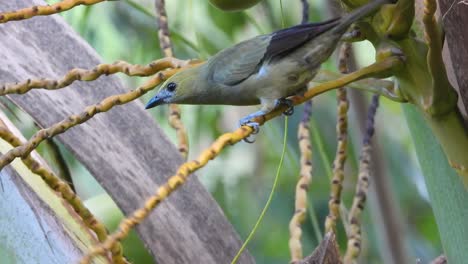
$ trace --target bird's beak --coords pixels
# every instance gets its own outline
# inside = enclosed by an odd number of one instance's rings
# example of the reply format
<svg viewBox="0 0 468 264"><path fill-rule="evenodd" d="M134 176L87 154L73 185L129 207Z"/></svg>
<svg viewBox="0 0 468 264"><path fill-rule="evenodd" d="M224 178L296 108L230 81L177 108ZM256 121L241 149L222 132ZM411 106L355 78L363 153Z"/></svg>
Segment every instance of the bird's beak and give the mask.
<svg viewBox="0 0 468 264"><path fill-rule="evenodd" d="M145 107L145 109L149 109L166 103L165 100L166 98L170 97L170 95L162 93L159 93L149 100L149 101Z"/></svg>

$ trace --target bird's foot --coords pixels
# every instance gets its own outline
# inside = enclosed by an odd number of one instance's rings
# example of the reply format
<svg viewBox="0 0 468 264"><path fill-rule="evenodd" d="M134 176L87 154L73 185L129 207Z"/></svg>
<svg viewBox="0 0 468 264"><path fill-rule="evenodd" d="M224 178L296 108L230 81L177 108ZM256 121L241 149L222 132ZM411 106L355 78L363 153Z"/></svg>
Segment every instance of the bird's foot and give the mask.
<svg viewBox="0 0 468 264"><path fill-rule="evenodd" d="M259 127L260 127L259 123L255 122L248 121L250 122L242 123L240 124L241 128L243 126L248 126L252 128L253 130L254 131L250 134L258 134L260 129Z"/></svg>
<svg viewBox="0 0 468 264"><path fill-rule="evenodd" d="M288 107L283 113L286 116L291 116L294 112L294 106L292 100L283 98L277 100L277 106L281 106L284 105Z"/></svg>
<svg viewBox="0 0 468 264"><path fill-rule="evenodd" d="M253 132L247 137L243 139L244 142L249 143L253 143L255 142L255 138L251 139L250 138L251 135L255 135L259 133L260 129L259 127L260 127L259 123L250 121L245 122L247 123L242 123L242 120L241 122L241 126L248 126L252 128L253 130Z"/></svg>
<svg viewBox="0 0 468 264"><path fill-rule="evenodd" d="M260 115L260 113L255 113L242 118L239 122L240 126L248 126L252 128L253 130L254 131L250 134L253 135L258 134L260 130L260 125L258 122L254 122L251 120ZM248 143L254 143L255 141L255 139L248 139L251 137L247 137L242 140Z"/></svg>

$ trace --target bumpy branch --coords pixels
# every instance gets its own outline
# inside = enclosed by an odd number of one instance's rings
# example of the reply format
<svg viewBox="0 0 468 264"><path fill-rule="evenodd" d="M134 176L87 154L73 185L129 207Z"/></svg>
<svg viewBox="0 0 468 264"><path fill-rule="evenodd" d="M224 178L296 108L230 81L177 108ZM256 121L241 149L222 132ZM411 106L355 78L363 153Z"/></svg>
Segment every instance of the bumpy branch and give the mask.
<svg viewBox="0 0 468 264"><path fill-rule="evenodd" d="M166 183L157 188L155 194L147 199L143 207L135 211L132 215L121 222L117 231L110 235L105 242L90 249L87 255L84 256L80 263L89 263L93 257L105 253L115 243L126 237L132 228L143 221L152 210L185 182L190 175L207 164L209 160L215 158L224 148L227 144L234 144L248 137L255 130L249 126L242 126L233 132L223 134L207 149L200 155L198 159L182 164L175 175L171 176ZM336 80L323 83L311 88L302 96L295 96L290 99L295 106L309 100L314 97L327 91L341 87L355 81L365 78L379 76L388 76L395 67L400 67L401 59L392 57L373 64L360 70L344 76ZM282 114L289 106L282 106L264 116L256 118L252 120L262 126L267 121Z"/></svg>
<svg viewBox="0 0 468 264"><path fill-rule="evenodd" d="M58 80L54 79L31 79L15 84L7 84L0 86L0 95L13 94L23 94L33 89L41 88L39 89L54 90L64 88L76 81L93 81L103 75L109 75L117 73L122 73L131 76L150 76L155 74L155 73L167 68L179 68L187 64L187 61L184 61L173 58L166 58L164 59L157 60L145 65L135 65L122 61L118 61L111 64L102 64L98 65L92 69L83 69L77 68L71 70Z"/></svg>
<svg viewBox="0 0 468 264"><path fill-rule="evenodd" d="M309 124L311 112L311 99L305 105L303 117L299 125L298 132L299 149L301 154L300 161L300 176L296 186L295 205L295 209L294 214L289 224L290 237L289 241L289 245L291 256L291 263L295 263L303 258L301 239L302 232L301 227L302 224L305 220L307 209L307 193L312 177L312 155Z"/></svg>
<svg viewBox="0 0 468 264"><path fill-rule="evenodd" d="M73 191L70 186L55 175L52 171L35 160L31 155L27 155L23 160L24 164L34 173L40 176L49 187L60 194L64 200L65 200L71 205L73 209L81 218L86 226L94 232L101 243L107 239L107 232L105 226L97 220ZM10 131L5 125L0 122L0 138L1 138L9 143L14 147L18 147L22 144L21 140L12 133ZM115 263L125 263L122 253L122 248L120 243L115 243L110 249Z"/></svg>
<svg viewBox="0 0 468 264"><path fill-rule="evenodd" d="M336 222L340 215L341 194L344 177L344 167L347 156L346 154L348 133L347 132L347 119L348 103L347 94L345 88L342 87L337 90L338 110L337 108L338 118L336 127L337 135L337 147L335 159L333 163L333 177L331 183L329 206L329 214L326 218L325 225L325 232L336 232ZM347 63L350 55L351 49L350 43L343 43L343 44L340 50L339 59L339 69L341 73L349 73Z"/></svg>
<svg viewBox="0 0 468 264"><path fill-rule="evenodd" d="M99 3L108 0L65 0L52 5L36 6L30 7L14 11L0 13L0 23L5 23L11 21L28 19L32 17L39 16L44 16L58 13L69 10L76 6L83 5L91 5Z"/></svg>
<svg viewBox="0 0 468 264"><path fill-rule="evenodd" d="M165 1L163 0L155 0L156 14L158 25L159 30L158 31L158 35L160 44L160 48L161 48L165 57L173 57L173 52L171 40L169 34L168 20L167 13L165 7Z"/></svg>
<svg viewBox="0 0 468 264"><path fill-rule="evenodd" d="M165 0L155 0L156 12L156 16L158 23L159 28L158 33L160 45L165 57L173 57L173 50L171 40L169 34L168 19L165 7ZM178 149L182 156L186 159L188 155L189 148L188 137L185 127L181 120L181 110L179 106L174 104L169 104L169 123L176 132L178 143Z"/></svg>
<svg viewBox="0 0 468 264"><path fill-rule="evenodd" d="M55 124L48 128L42 129L37 132L25 143L9 151L0 157L0 169L18 157L24 157L37 147L43 140L50 138L86 121L90 119L95 115L99 113L108 111L115 106L124 104L136 99L152 89L164 80L181 69L171 69L160 72L136 89L126 93L118 95L114 95L106 98L99 103L94 105L88 106L84 111L79 114L73 115Z"/></svg>
<svg viewBox="0 0 468 264"><path fill-rule="evenodd" d="M375 94L369 107L366 125L366 130L363 141L363 146L361 152L358 181L356 186L356 190L349 216L350 227L348 237L347 249L344 258L344 263L347 264L355 263L356 260L361 250L361 234L360 217L365 205L369 184L371 152L371 142L374 132L374 124L375 116L379 103L379 96Z"/></svg>
<svg viewBox="0 0 468 264"><path fill-rule="evenodd" d="M405 103L408 102L405 98L403 98L399 90L399 87L393 81L371 78L349 84L348 87L381 95L393 101ZM317 75L314 79L315 82L321 82L328 81L332 79L336 79L343 75L333 72L326 70L320 70Z"/></svg>
<svg viewBox="0 0 468 264"><path fill-rule="evenodd" d="M342 76L338 79L322 83L310 88L303 96L295 96L291 98L294 105L301 104L310 99L318 95L337 88L342 87L351 83L362 79L374 77L377 78L386 78L393 75L393 71L400 68L404 62L402 58L394 56L396 57L389 57L353 72ZM262 125L265 120L269 120L275 116L280 115L282 111L286 110L287 106L284 106L262 117L257 118L255 121L259 121Z"/></svg>
<svg viewBox="0 0 468 264"><path fill-rule="evenodd" d="M208 162L216 157L223 150L225 146L234 144L247 137L254 131L251 127L244 126L233 132L224 134L221 136L206 150L195 160L182 164L177 171L175 175L170 177L167 182L157 189L155 195L146 200L144 207L137 210L128 218L123 220L119 226L118 231L113 234L102 244L92 248L88 254L82 259L80 263L89 263L94 255L104 254L114 243L126 237L132 228L143 221L151 211L174 191L184 183L185 183L190 175L197 170L205 166Z"/></svg>

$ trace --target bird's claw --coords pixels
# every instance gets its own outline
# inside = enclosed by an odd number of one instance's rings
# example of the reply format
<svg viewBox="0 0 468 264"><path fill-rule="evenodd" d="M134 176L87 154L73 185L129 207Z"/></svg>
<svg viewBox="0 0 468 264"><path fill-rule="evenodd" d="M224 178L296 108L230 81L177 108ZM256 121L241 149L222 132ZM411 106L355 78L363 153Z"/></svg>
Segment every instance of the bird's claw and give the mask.
<svg viewBox="0 0 468 264"><path fill-rule="evenodd" d="M292 106L290 107L283 112L284 115L286 116L290 116L294 114L294 106Z"/></svg>
<svg viewBox="0 0 468 264"><path fill-rule="evenodd" d="M250 144L255 142L255 139L250 140L248 136L247 138L244 138L243 141Z"/></svg>
<svg viewBox="0 0 468 264"><path fill-rule="evenodd" d="M291 116L294 112L294 106L292 100L288 99L280 98L282 99L278 99L278 103L277 101L278 106L284 105L288 107L283 113L286 116Z"/></svg>
<svg viewBox="0 0 468 264"><path fill-rule="evenodd" d="M241 128L243 126L248 126L252 128L253 130L253 132L249 135L254 135L259 133L260 129L260 127L259 123L250 121L251 120L241 120L240 124ZM247 138L244 138L243 141L249 143L254 143L255 141L255 139L250 140L248 136Z"/></svg>
<svg viewBox="0 0 468 264"><path fill-rule="evenodd" d="M254 131L250 134L254 134L254 135L259 133L260 127L259 123L255 122L254 122L248 121L250 122L242 123L241 126L248 126L252 128L253 130Z"/></svg>

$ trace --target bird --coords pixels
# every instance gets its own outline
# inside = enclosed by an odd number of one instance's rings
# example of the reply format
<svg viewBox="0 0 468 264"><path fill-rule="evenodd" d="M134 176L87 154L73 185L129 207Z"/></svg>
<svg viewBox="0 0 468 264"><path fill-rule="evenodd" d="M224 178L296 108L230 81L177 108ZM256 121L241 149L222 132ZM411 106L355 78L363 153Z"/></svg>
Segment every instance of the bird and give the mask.
<svg viewBox="0 0 468 264"><path fill-rule="evenodd" d="M256 36L220 51L202 64L187 68L168 78L161 86L154 97L149 100L145 108L149 109L162 104L228 105L244 106L249 105L262 105L259 110L244 117L239 121L240 126L247 125L258 131L258 123L253 121L257 117L267 114L280 105L287 105L289 109L283 113L289 116L293 111L292 102L286 98L307 91L307 85L316 75L321 65L333 52L342 37L347 31L351 24L377 11L387 0L374 0L342 17L334 18L323 22L302 24L279 30L270 34Z"/></svg>

